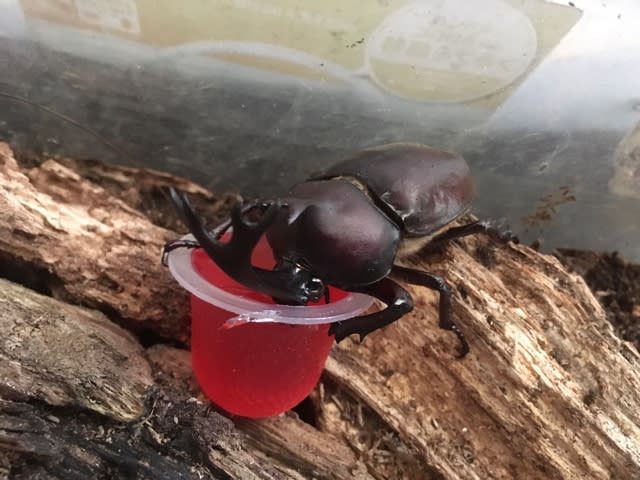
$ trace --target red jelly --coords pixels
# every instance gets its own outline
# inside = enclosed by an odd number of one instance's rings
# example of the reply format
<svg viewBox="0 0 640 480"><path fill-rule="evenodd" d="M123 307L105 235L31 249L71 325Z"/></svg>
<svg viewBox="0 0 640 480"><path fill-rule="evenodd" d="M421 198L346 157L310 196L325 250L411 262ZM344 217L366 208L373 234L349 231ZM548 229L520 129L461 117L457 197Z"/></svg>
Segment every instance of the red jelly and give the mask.
<svg viewBox="0 0 640 480"><path fill-rule="evenodd" d="M328 335L329 324L296 325L281 323L246 323L225 329L225 321L237 315L192 295L192 358L195 375L204 393L218 406L230 413L253 418L277 415L295 406L309 394L319 379L334 339ZM217 267L200 248L192 252L192 264L196 271L210 283L237 296L276 306L271 298L248 289L230 278ZM271 268L274 263L269 247L263 239L254 252L253 264L265 268ZM331 288L331 301L336 302L347 297L348 293Z"/></svg>

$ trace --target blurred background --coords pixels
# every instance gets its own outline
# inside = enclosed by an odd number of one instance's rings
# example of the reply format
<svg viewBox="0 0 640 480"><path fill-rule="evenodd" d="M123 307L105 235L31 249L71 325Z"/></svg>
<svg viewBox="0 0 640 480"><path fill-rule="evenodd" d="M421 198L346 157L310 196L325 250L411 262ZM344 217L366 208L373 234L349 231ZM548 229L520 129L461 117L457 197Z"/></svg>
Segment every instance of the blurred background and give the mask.
<svg viewBox="0 0 640 480"><path fill-rule="evenodd" d="M640 4L637 0L554 2L538 0L377 0L207 0L0 0L0 140L8 141L17 151L98 159L121 164L156 168L189 178L217 191L238 191L247 197L280 193L293 183L363 147L394 141L414 141L461 152L471 164L477 190L474 214L505 219L526 242L542 239L543 250L560 247L618 251L630 260L640 261Z"/></svg>

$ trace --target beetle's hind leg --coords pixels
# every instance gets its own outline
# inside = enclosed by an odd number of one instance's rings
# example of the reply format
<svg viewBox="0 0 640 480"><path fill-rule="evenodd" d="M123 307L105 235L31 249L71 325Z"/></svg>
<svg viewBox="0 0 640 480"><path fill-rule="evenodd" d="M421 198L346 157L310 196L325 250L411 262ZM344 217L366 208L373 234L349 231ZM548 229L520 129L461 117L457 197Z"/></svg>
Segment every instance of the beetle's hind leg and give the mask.
<svg viewBox="0 0 640 480"><path fill-rule="evenodd" d="M391 279L386 277L381 280L373 284L357 289L350 290L370 295L379 299L384 302L387 306L384 310L338 322L332 324L329 330L330 335L335 334L335 338L336 342L340 342L345 338L353 334L358 334L361 342L370 333L386 326L394 322L413 309L413 301L409 293L403 288Z"/></svg>
<svg viewBox="0 0 640 480"><path fill-rule="evenodd" d="M391 272L392 276L408 283L419 285L438 291L440 295L439 308L439 327L443 329L451 331L457 336L461 346L460 354L457 357L462 358L469 353L469 346L461 329L455 324L451 318L451 296L452 290L450 286L446 283L444 279L436 275L422 271L394 265Z"/></svg>
<svg viewBox="0 0 640 480"><path fill-rule="evenodd" d="M430 243L439 243L463 237L480 233L485 233L492 239L500 243L509 243L507 242L519 243L519 238L509 230L500 227L494 222L487 220L478 220L469 224L457 227L453 227L438 235L432 238Z"/></svg>

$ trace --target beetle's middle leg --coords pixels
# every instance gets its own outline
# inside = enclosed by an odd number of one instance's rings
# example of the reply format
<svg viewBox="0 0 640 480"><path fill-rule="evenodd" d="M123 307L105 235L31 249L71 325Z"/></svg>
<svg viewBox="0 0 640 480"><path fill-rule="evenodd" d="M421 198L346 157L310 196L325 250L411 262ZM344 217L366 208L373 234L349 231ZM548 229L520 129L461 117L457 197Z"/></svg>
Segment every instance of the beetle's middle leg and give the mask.
<svg viewBox="0 0 640 480"><path fill-rule="evenodd" d="M394 322L413 309L413 301L410 294L403 288L391 279L386 277L381 280L373 284L357 289L351 289L349 290L367 294L382 300L387 306L385 309L369 314L338 322L332 324L329 330L329 334L335 334L336 342L339 342L348 336L354 334L359 334L361 343L369 333L370 333Z"/></svg>
<svg viewBox="0 0 640 480"><path fill-rule="evenodd" d="M459 339L461 346L459 358L466 356L469 352L469 346L461 329L455 324L451 318L451 297L452 289L441 277L427 272L394 265L391 271L391 275L396 278L405 282L422 286L438 291L440 295L439 308L439 327L446 330L452 331Z"/></svg>

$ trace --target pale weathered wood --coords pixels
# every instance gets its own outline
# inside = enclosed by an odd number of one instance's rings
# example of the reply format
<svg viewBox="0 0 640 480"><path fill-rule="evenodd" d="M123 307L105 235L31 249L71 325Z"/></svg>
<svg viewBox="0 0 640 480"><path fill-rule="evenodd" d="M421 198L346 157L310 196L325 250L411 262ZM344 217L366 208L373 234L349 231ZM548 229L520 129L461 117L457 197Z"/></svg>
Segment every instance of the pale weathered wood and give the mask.
<svg viewBox="0 0 640 480"><path fill-rule="evenodd" d="M11 260L50 277L46 284L55 296L115 313L131 326L140 329L151 329L163 335L185 339L188 328L187 297L178 289L160 262L160 254L163 243L175 234L153 224L142 214L95 184L83 180L77 173L52 160L46 161L38 168L20 169L5 143L0 145L0 252L10 252ZM13 270L17 267L7 260Z"/></svg>
<svg viewBox="0 0 640 480"><path fill-rule="evenodd" d="M472 353L462 361L453 358L457 341L452 335L435 329L437 295L420 288L412 288L418 299L417 311L380 333L371 335L362 346L348 340L335 349L327 365L328 376L347 392L336 397L372 411L413 452L418 452L417 464L430 465L447 478L600 479L640 478L640 356L635 348L615 337L602 309L581 278L568 273L556 259L519 246L494 247L486 238L478 237L450 245L443 254L418 260L414 266L443 274L457 290L453 303L456 321L466 331ZM323 411L322 429L339 434L344 428L340 421L340 411L326 398L319 404Z"/></svg>
<svg viewBox="0 0 640 480"><path fill-rule="evenodd" d="M290 414L264 421L228 419L209 409L191 378L187 352L156 345L147 351L155 373L153 391L147 397L148 413L124 434L115 421L89 417L96 440L101 422L109 432L119 432L118 440L134 449L129 461L149 479L161 471L195 472L209 478L356 478L571 479L640 479L640 357L634 348L615 337L599 303L579 276L569 273L556 259L522 246L497 247L483 236L456 241L441 251L415 260L415 266L442 274L454 287L453 316L468 337L472 353L462 361L454 358L458 344L453 334L437 329L437 293L412 286L417 308L399 322L369 336L363 344L348 339L333 350L325 374L311 401L316 409L315 430ZM161 336L186 338L187 306L184 295L157 262L161 242L176 235L152 224L146 216L69 168L50 160L29 170L19 167L6 147L0 157L0 260L17 268L16 279L32 283L27 271L46 278L46 288L66 301L98 306L128 329L148 328ZM66 438L76 438L79 427L67 413L56 426L46 424L47 411L58 413L43 395L37 408L13 404L5 422L9 430L57 432ZM0 450L10 453L0 463L21 466L39 448L48 459L57 457L48 435L22 436L22 450L0 443ZM96 471L105 472L112 452L101 440ZM166 452L167 466L160 463L158 452ZM3 377L0 393L6 390L9 379ZM83 412L82 404L69 410ZM153 468L143 467L142 456Z"/></svg>
<svg viewBox="0 0 640 480"><path fill-rule="evenodd" d="M73 406L91 410L121 421L138 419L145 411L146 390L152 385L151 369L137 340L128 332L112 323L101 313L63 303L0 278L0 378L2 382L3 397L22 401L39 400L53 406Z"/></svg>

